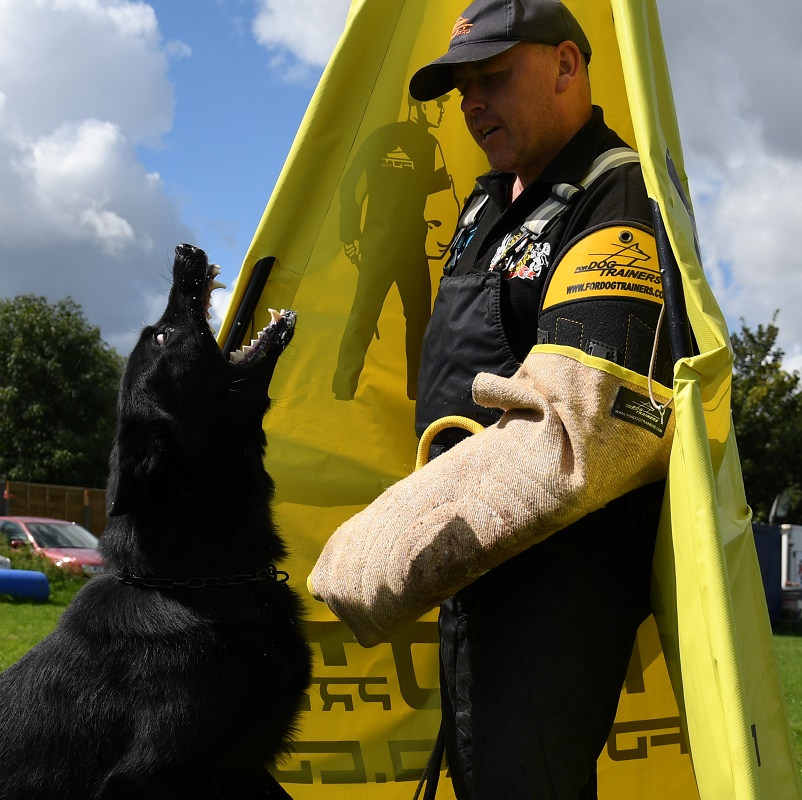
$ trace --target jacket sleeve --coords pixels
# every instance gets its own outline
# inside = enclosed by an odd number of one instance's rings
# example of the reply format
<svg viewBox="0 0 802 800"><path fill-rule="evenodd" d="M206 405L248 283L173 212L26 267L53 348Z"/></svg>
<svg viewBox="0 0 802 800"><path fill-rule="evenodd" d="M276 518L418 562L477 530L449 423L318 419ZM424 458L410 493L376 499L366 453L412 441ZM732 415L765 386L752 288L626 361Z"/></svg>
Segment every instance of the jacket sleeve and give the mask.
<svg viewBox="0 0 802 800"><path fill-rule="evenodd" d="M666 476L673 428L670 410L663 412L669 423L658 430L634 422L635 417L651 408L647 381L642 375L569 347L539 344L510 379L481 373L474 382L473 395L478 404L505 409L500 422L469 438L392 487L336 531L325 546L308 580L309 591L347 623L362 646L376 645L490 569L627 492ZM653 382L655 398L666 403L669 390Z"/></svg>

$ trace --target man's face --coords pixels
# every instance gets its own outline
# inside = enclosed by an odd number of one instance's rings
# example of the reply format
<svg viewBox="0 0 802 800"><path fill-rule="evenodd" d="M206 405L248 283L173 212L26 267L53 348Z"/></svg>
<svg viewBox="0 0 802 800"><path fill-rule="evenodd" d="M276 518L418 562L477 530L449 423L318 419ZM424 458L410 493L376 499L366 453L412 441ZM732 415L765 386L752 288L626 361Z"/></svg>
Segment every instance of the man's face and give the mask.
<svg viewBox="0 0 802 800"><path fill-rule="evenodd" d="M559 59L553 46L529 43L519 43L505 52L484 61L454 66L453 73L456 87L462 97L461 106L469 131L485 153L492 168L517 174L525 185L536 179L542 170L558 152L562 144L557 133L556 85L559 72Z"/></svg>

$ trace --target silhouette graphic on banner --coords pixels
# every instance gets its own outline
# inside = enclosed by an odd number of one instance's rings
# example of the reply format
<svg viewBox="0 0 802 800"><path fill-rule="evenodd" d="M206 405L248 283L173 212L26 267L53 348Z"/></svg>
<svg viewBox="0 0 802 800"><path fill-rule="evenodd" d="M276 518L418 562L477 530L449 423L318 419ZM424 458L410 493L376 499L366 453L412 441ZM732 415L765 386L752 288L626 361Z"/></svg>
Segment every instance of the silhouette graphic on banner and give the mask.
<svg viewBox="0 0 802 800"><path fill-rule="evenodd" d="M408 119L381 127L369 135L355 156L340 185L340 236L345 253L359 271L355 295L341 342L332 386L336 399L351 400L356 394L366 355L374 334L378 337L378 321L388 294L395 283L401 299L406 326L407 396L415 400L419 361L423 335L431 313L432 295L429 260L440 260L447 253L459 206L438 139L429 131L440 126L445 110L446 96L430 102L419 102L408 97Z"/></svg>

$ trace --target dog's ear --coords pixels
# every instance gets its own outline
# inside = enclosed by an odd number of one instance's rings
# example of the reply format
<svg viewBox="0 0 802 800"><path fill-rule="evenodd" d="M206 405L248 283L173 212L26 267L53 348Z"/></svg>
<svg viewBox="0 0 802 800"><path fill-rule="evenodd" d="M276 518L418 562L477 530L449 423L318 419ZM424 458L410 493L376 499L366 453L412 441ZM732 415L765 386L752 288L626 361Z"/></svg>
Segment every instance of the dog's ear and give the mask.
<svg viewBox="0 0 802 800"><path fill-rule="evenodd" d="M120 426L110 460L110 474L107 492L107 511L109 516L118 516L132 512L139 503L147 499L150 484L160 478L168 469L171 453L177 445L174 424L166 419L144 423L128 423Z"/></svg>

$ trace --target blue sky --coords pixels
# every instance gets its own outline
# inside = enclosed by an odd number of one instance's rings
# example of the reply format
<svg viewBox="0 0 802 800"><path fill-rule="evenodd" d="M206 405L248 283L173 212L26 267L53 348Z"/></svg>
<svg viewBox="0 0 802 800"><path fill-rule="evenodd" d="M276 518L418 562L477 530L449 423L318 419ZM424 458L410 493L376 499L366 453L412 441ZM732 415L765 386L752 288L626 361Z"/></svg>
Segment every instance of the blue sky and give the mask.
<svg viewBox="0 0 802 800"><path fill-rule="evenodd" d="M281 54L258 44L251 30L254 3L194 0L192 14L186 14L186 6L173 0L154 0L151 4L156 11L164 40L179 41L191 48L191 55L180 56L171 62L169 74L175 88L175 118L173 127L163 138L161 149L141 148L138 154L148 169L159 173L165 181L167 191L181 203L182 217L197 234L197 244L206 249L217 260L226 262L227 271L239 264L255 230L321 72L321 67L310 65L298 70L297 60L288 56L296 74L288 82L285 67L271 65Z"/></svg>
<svg viewBox="0 0 802 800"><path fill-rule="evenodd" d="M223 280L232 285L323 67L343 26L349 0L0 0L0 297L42 293L53 301L70 294L108 342L125 354L142 326L161 311L174 244L188 240L204 248L223 268ZM786 368L802 368L802 296L797 239L802 198L802 55L795 40L802 27L802 2L788 0L657 0L706 270L732 331L743 317L751 327L768 322L777 308ZM215 310L219 316L228 295L218 291Z"/></svg>

